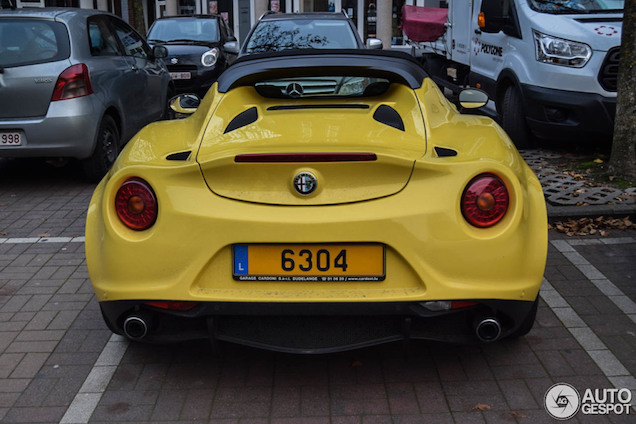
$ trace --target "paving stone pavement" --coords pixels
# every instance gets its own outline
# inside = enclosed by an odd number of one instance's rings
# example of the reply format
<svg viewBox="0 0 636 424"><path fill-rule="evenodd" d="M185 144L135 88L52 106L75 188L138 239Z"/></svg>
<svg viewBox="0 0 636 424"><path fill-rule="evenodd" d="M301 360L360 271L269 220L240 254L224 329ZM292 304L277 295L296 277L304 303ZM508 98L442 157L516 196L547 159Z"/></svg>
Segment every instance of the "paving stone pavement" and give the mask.
<svg viewBox="0 0 636 424"><path fill-rule="evenodd" d="M406 349L398 343L331 355L301 356L269 352L227 344L219 357L203 342L157 346L133 343L112 334L104 325L88 278L83 250L83 219L94 185L83 183L77 169L32 168L31 164L0 162L0 423L159 423L288 424L459 423L554 423L544 408L544 394L554 383L570 383L583 394L584 389L628 388L636 392L636 231L612 231L608 237L569 237L551 231L547 266L536 325L527 337L490 344L461 346L415 341ZM590 416L580 412L569 422L632 423L635 415Z"/></svg>

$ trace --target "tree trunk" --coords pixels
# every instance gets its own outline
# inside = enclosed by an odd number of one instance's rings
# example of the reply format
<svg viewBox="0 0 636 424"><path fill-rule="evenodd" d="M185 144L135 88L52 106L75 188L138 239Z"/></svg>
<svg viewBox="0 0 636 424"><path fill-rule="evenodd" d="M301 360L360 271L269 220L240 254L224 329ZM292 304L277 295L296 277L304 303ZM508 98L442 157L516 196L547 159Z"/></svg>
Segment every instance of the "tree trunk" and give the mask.
<svg viewBox="0 0 636 424"><path fill-rule="evenodd" d="M132 20L131 24L142 36L146 37L146 31L143 6L142 0L132 0L130 4L132 9Z"/></svg>
<svg viewBox="0 0 636 424"><path fill-rule="evenodd" d="M625 4L622 34L618 80L617 106L611 155L608 170L610 175L617 176L636 183L636 1L628 0Z"/></svg>

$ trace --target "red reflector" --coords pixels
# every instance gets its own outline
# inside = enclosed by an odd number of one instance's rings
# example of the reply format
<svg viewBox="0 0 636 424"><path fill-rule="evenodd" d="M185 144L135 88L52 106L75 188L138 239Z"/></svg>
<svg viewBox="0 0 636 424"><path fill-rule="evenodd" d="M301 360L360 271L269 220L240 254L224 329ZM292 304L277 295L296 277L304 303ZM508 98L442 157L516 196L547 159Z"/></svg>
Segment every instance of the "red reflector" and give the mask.
<svg viewBox="0 0 636 424"><path fill-rule="evenodd" d="M274 153L252 154L244 154L235 156L235 163L261 163L284 162L344 162L367 161L374 161L378 159L375 153L352 153L335 152L331 153Z"/></svg>
<svg viewBox="0 0 636 424"><path fill-rule="evenodd" d="M152 301L144 303L149 306L155 307L161 309L179 311L188 311L196 307L198 304L197 302L183 301Z"/></svg>
<svg viewBox="0 0 636 424"><path fill-rule="evenodd" d="M92 87L90 81L88 69L85 64L77 64L65 69L58 77L53 93L51 101L65 100L89 95L93 93Z"/></svg>
<svg viewBox="0 0 636 424"><path fill-rule="evenodd" d="M478 302L470 301L451 301L451 309L458 309L473 306L478 305Z"/></svg>
<svg viewBox="0 0 636 424"><path fill-rule="evenodd" d="M139 178L131 178L124 182L117 192L115 199L115 209L119 218L124 225L134 230L144 230L149 228L155 223L158 212L158 205L154 193L146 181Z"/></svg>
<svg viewBox="0 0 636 424"><path fill-rule="evenodd" d="M462 196L461 203L461 211L464 217L471 225L481 228L491 227L501 221L507 212L509 204L509 197L507 189L502 180L491 174L481 174L473 179L466 188Z"/></svg>

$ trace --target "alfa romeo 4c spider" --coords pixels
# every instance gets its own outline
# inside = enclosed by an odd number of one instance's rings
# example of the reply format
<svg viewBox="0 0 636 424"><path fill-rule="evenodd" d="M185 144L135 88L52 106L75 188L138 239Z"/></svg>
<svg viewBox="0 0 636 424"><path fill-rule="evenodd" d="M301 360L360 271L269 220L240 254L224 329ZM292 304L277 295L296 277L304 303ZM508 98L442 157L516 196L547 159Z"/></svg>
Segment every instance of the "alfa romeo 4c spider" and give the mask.
<svg viewBox="0 0 636 424"><path fill-rule="evenodd" d="M466 113L488 102L484 93L470 88L460 93L458 106L450 103L414 58L396 52L344 51L300 51L250 55L235 62L201 99L186 94L176 99L173 109L188 117L149 124L129 142L110 171L95 190L87 216L86 249L90 277L106 323L112 331L134 340L164 343L201 337L287 352L316 353L336 351L407 339L426 339L456 343L487 342L528 334L534 322L547 251L547 220L541 185L500 126L487 116Z"/></svg>

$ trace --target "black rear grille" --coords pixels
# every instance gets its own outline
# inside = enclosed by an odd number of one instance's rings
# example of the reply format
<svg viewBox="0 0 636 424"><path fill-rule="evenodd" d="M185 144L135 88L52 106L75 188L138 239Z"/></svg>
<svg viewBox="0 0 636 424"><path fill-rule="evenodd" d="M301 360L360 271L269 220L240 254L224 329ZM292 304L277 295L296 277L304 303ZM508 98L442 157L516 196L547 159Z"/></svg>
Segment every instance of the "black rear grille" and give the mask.
<svg viewBox="0 0 636 424"><path fill-rule="evenodd" d="M608 52L599 73L599 82L604 89L611 92L617 92L617 84L620 53L620 47L615 47Z"/></svg>
<svg viewBox="0 0 636 424"><path fill-rule="evenodd" d="M196 65L174 65L168 64L167 67L170 72L190 72L198 70Z"/></svg>

